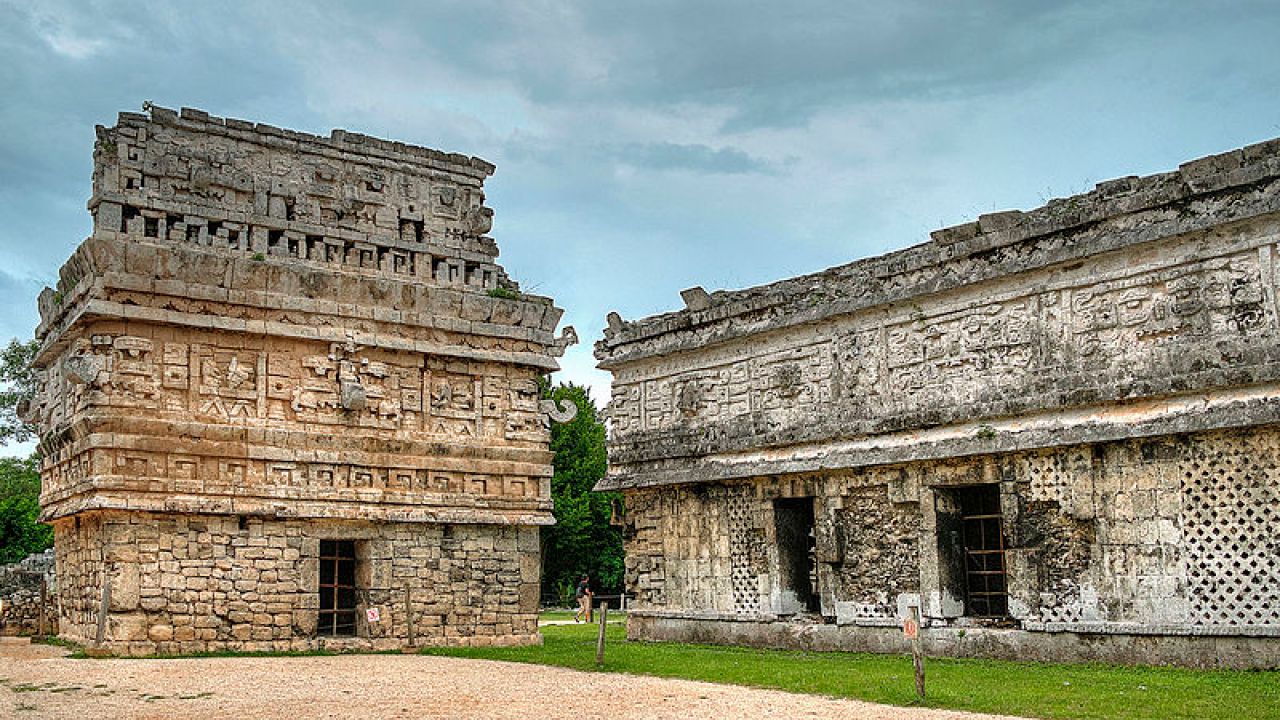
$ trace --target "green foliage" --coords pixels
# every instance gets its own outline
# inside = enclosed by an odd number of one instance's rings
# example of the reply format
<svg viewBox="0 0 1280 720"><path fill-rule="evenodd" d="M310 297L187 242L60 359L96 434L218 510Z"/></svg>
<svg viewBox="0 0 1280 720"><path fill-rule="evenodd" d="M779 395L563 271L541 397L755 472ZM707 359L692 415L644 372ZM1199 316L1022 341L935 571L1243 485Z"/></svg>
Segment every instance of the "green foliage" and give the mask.
<svg viewBox="0 0 1280 720"><path fill-rule="evenodd" d="M36 373L31 365L38 349L38 343L34 339L24 343L12 338L9 344L0 351L0 402L0 444L30 440L35 436L34 428L18 417L19 406L30 400L34 395L37 383Z"/></svg>
<svg viewBox="0 0 1280 720"><path fill-rule="evenodd" d="M495 298L517 300L521 298L521 293L511 289L503 287L494 287L487 292L488 296Z"/></svg>
<svg viewBox="0 0 1280 720"><path fill-rule="evenodd" d="M605 430L597 409L585 388L571 384L561 384L553 389L548 386L544 387L544 397L574 403L579 408L576 417L568 423L553 423L551 431L551 449L554 453L552 489L557 525L543 529L542 537L544 565L542 594L560 597L566 588L573 588L581 574L591 574L593 587L598 593L613 594L620 592L623 578L623 555L621 534L618 528L609 524L613 501L621 502L620 493L592 493L592 487L604 476L607 466Z"/></svg>
<svg viewBox="0 0 1280 720"><path fill-rule="evenodd" d="M672 643L627 642L622 625L607 627L604 671L708 681L900 705L916 705L1041 718L1220 718L1227 720L1262 718L1280 720L1280 672L1206 671L1150 667L1123 667L930 658L926 660L927 698L922 704L915 697L911 656L771 650ZM442 648L422 651L427 654L523 662L595 671L596 627L585 625L543 626L544 645L509 648Z"/></svg>
<svg viewBox="0 0 1280 720"><path fill-rule="evenodd" d="M52 528L37 521L39 510L40 479L35 456L27 459L9 458L0 458L0 564L15 562L31 554L51 547L53 540Z"/></svg>

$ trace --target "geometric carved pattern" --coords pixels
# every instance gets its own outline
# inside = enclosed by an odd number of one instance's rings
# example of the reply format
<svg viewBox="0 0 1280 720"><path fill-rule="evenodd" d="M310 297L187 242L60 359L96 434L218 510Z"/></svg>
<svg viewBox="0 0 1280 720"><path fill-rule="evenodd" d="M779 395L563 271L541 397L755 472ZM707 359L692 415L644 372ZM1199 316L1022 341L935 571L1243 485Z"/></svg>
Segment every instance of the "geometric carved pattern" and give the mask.
<svg viewBox="0 0 1280 720"><path fill-rule="evenodd" d="M1087 477L1092 470L1092 456L1087 448L1076 448L1067 452L1058 451L1054 452L1029 453L1018 458L1021 465L1019 475L1029 480L1029 500L1039 502L1054 502L1065 505L1068 490L1076 479L1082 476Z"/></svg>
<svg viewBox="0 0 1280 720"><path fill-rule="evenodd" d="M750 489L745 487L729 491L726 495L724 501L728 522L731 565L731 585L735 613L754 614L760 612L760 597L758 581L759 572L755 558L759 550L758 546L762 539L756 526L753 497Z"/></svg>
<svg viewBox="0 0 1280 720"><path fill-rule="evenodd" d="M1211 447L1220 450L1207 457L1203 453L1187 463L1182 474L1183 509L1182 522L1188 570L1188 593L1192 610L1192 623L1203 625L1280 625L1280 489L1280 472L1277 468L1275 447L1257 447L1259 441L1221 436Z"/></svg>

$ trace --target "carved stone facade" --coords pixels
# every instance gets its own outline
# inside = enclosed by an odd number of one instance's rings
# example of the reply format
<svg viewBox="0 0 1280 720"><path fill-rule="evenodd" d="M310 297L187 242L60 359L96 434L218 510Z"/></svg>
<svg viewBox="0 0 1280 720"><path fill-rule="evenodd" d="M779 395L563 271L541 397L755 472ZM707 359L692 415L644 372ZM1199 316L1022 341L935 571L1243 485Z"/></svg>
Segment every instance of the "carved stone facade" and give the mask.
<svg viewBox="0 0 1280 720"><path fill-rule="evenodd" d="M629 627L632 637L896 651L906 648L898 627L909 606L920 606L932 652L961 655L1270 667L1280 665L1280 546L1273 535L1280 513L1280 328L1276 305L1280 207L1280 140L1187 163L1173 173L1103 182L1093 192L935 232L928 244L742 292L685 291L685 310L630 323L613 314L595 355L613 375L609 475L597 489L622 489L627 497L627 583L638 597Z"/></svg>
<svg viewBox="0 0 1280 720"><path fill-rule="evenodd" d="M413 643L537 643L538 526L551 523L549 439L538 384L573 335L553 336L561 314L549 298L523 294L498 265L482 184L494 167L481 160L335 130L328 139L208 114L147 106L147 114L121 113L116 127L97 129L91 235L63 267L58 285L40 296L42 386L27 413L41 429L43 518L55 527L63 637L122 653L311 648L323 645L390 647ZM316 624L336 611L342 627L325 635ZM319 559L334 552L336 577Z"/></svg>

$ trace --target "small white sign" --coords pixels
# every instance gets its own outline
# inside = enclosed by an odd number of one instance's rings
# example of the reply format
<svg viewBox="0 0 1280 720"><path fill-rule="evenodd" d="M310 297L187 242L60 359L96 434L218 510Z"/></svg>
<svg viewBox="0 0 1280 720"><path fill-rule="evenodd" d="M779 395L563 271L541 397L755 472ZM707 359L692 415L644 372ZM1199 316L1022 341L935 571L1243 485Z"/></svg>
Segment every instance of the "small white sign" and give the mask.
<svg viewBox="0 0 1280 720"><path fill-rule="evenodd" d="M375 607L373 608L368 608L366 612L367 621L371 623L375 623L380 621L380 609Z"/></svg>

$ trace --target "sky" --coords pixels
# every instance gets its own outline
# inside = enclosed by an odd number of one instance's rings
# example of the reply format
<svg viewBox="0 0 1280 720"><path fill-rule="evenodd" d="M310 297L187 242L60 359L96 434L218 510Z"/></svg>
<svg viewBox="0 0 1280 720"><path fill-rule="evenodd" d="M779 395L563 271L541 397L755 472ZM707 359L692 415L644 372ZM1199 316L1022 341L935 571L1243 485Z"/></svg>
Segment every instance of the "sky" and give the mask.
<svg viewBox="0 0 1280 720"><path fill-rule="evenodd" d="M595 369L591 352L609 310L631 319L681 308L681 288L745 288L923 242L931 231L1004 209L1030 209L1114 177L1172 170L1181 162L1280 136L1280 2L1075 2L860 2L561 2L413 1L129 2L0 0L0 338L30 338L37 322L36 295L88 232L93 128L149 101L327 135L333 127L483 157L499 168L485 186L503 266L524 290L554 297L584 342L567 353L556 379L588 385L601 405L608 399L608 374Z"/></svg>

